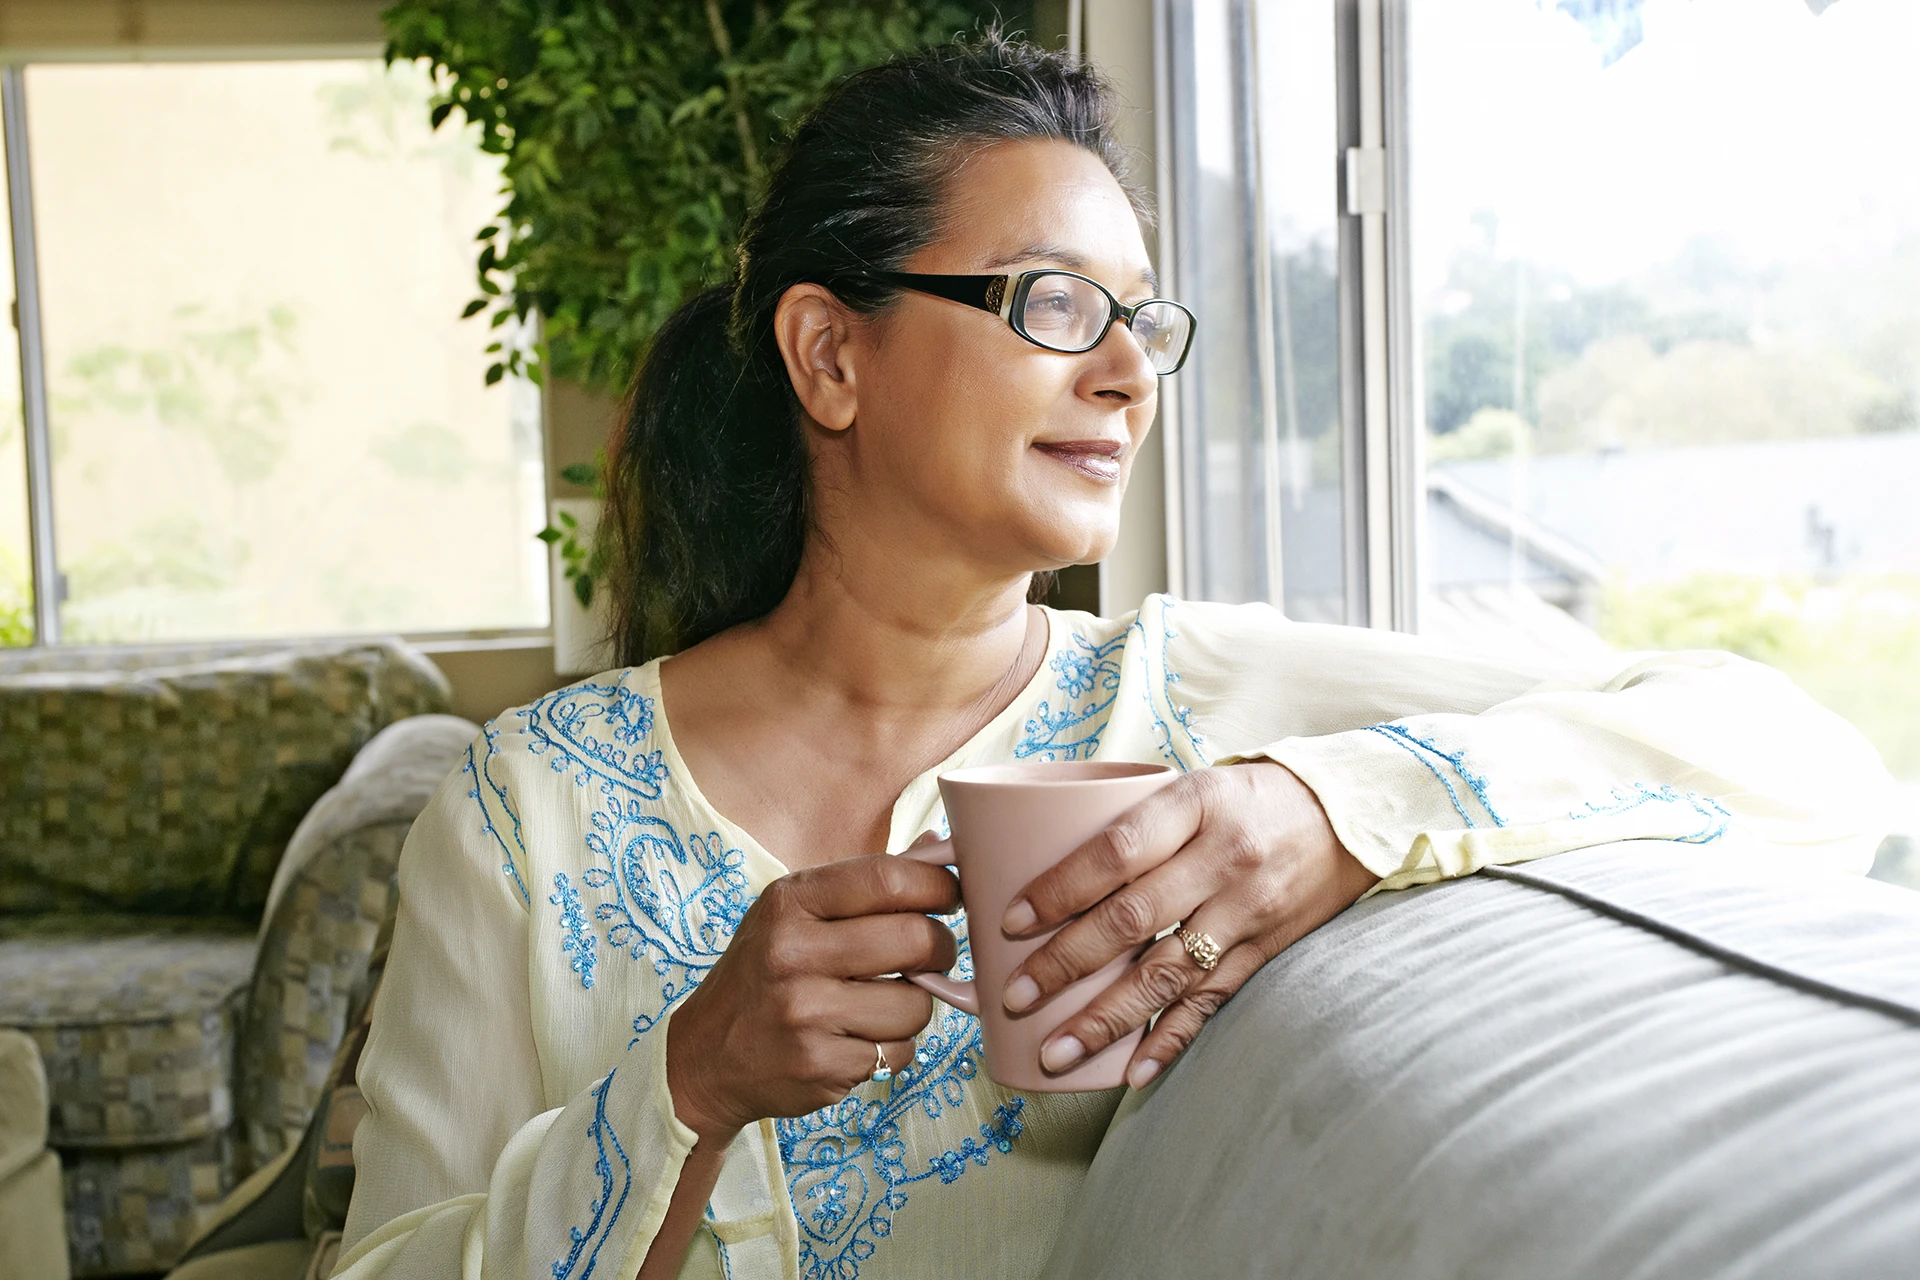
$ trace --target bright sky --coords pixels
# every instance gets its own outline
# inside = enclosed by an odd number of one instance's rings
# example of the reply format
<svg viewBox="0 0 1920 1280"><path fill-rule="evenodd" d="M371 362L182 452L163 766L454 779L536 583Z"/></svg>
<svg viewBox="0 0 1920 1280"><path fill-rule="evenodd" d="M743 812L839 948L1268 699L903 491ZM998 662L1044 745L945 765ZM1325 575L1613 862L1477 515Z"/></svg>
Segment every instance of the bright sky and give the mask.
<svg viewBox="0 0 1920 1280"><path fill-rule="evenodd" d="M1593 40L1574 20L1532 0L1417 0L1411 7L1411 148L1419 294L1429 297L1446 270L1447 248L1474 235L1469 218L1481 208L1500 214L1501 250L1563 267L1590 284L1615 279L1669 258L1690 237L1704 233L1730 240L1750 263L1878 258L1894 241L1920 235L1920 7L1918 0L1840 0L1816 19L1803 0L1646 0L1645 41L1605 69Z"/></svg>

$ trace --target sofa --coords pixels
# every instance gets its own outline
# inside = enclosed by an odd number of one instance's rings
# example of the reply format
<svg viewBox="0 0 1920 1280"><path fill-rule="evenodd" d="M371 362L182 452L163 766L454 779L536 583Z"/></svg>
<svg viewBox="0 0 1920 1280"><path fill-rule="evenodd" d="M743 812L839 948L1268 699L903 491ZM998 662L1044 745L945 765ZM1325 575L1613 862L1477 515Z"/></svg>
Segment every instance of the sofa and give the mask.
<svg viewBox="0 0 1920 1280"><path fill-rule="evenodd" d="M352 991L346 1033L336 1051L302 1141L236 1188L183 1253L181 1263L166 1280L328 1280L337 1258L355 1180L353 1140L360 1119L368 1113L357 1080L358 1063L371 1023L374 1002L390 948L399 896L395 879L365 973Z"/></svg>
<svg viewBox="0 0 1920 1280"><path fill-rule="evenodd" d="M37 1280L65 1280L69 1273L61 1200L61 1181L58 1157L48 1148L47 1082L38 1050L32 1038L14 1030L0 1030L0 1276Z"/></svg>
<svg viewBox="0 0 1920 1280"><path fill-rule="evenodd" d="M423 655L394 640L233 647L25 651L0 655L0 1026L25 1034L46 1064L48 1142L61 1163L68 1259L78 1278L164 1272L237 1182L299 1141L346 1022L348 993L364 972L406 828L477 729L448 714L446 681Z"/></svg>
<svg viewBox="0 0 1920 1280"><path fill-rule="evenodd" d="M1123 1104L1063 1226L1045 1275L1056 1280L1113 1276L1299 1277L1303 1280L1909 1280L1920 1257L1920 892L1811 870L1763 850L1630 841L1364 901L1295 945L1251 979L1178 1063ZM353 1019L301 1147L233 1196L170 1280L327 1280L353 1185L352 1129L363 1112L353 1077L385 954L384 938L354 1000Z"/></svg>
<svg viewBox="0 0 1920 1280"><path fill-rule="evenodd" d="M1121 1107L1059 1236L1046 1276L1310 1277L1314 1280L1900 1280L1920 1275L1920 892L1816 871L1758 849L1641 842L1592 849L1364 901L1273 960L1225 1006L1189 1053Z"/></svg>

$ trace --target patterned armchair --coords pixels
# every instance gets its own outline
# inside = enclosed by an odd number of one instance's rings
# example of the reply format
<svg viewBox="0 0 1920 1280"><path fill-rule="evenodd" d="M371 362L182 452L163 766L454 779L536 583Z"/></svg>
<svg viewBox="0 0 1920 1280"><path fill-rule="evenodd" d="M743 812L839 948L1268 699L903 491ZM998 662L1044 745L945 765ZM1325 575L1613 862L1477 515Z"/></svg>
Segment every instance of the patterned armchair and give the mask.
<svg viewBox="0 0 1920 1280"><path fill-rule="evenodd" d="M83 1278L165 1270L236 1182L300 1139L345 1026L349 992L364 973L406 829L477 729L446 714L446 682L424 657L393 640L299 646L0 654L0 1025L31 1036L47 1066L50 1145L61 1158L72 1274Z"/></svg>

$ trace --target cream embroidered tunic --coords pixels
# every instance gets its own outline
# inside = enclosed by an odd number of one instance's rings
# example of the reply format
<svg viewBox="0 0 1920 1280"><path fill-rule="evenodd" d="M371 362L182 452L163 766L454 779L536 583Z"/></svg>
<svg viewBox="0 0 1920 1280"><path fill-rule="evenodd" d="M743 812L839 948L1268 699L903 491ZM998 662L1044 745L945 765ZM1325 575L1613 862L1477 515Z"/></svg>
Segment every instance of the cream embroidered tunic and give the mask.
<svg viewBox="0 0 1920 1280"><path fill-rule="evenodd" d="M784 867L707 803L676 752L660 703L657 662L585 680L493 721L414 826L401 863L401 913L359 1079L371 1109L355 1140L358 1175L338 1276L629 1280L644 1260L695 1136L674 1116L663 1066L673 1010L715 963L752 900ZM892 811L891 851L944 820L934 779L947 768L1022 759L1168 761L1185 771L1252 754L1283 761L1317 793L1346 847L1393 889L1621 838L1716 842L1732 829L1849 871L1869 864L1892 787L1865 740L1770 669L1716 653L1622 657L1607 671L1526 673L1393 633L1289 623L1269 607L1190 604L1153 596L1136 615L1110 620L1049 610L1049 653L1028 687L974 738L905 789ZM982 1070L977 1021L939 1004L910 1068L803 1119L761 1121L732 1146L681 1276L829 1278L1036 1274L1118 1101L1118 1092L1028 1096L996 1086ZM794 761L793 786L808 786L805 761Z"/></svg>

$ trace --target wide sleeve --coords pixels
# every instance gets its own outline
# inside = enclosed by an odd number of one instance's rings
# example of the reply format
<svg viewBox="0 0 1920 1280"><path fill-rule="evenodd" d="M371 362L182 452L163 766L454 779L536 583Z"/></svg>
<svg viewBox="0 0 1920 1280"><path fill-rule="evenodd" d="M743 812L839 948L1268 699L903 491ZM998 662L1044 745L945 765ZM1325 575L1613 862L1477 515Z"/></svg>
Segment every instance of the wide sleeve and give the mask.
<svg viewBox="0 0 1920 1280"><path fill-rule="evenodd" d="M665 1079L665 1034L640 1037L610 1071L571 1097L548 1097L530 1003L529 911L520 866L518 823L497 822L488 804L506 795L480 771L470 750L466 769L453 775L415 823L400 861L400 903L393 944L357 1078L369 1108L355 1135L356 1183L336 1275L354 1280L501 1277L550 1280L635 1274L663 1217L696 1135L675 1118ZM517 818L538 822L523 796Z"/></svg>
<svg viewBox="0 0 1920 1280"><path fill-rule="evenodd" d="M1315 792L1348 850L1393 889L1613 841L1647 839L1706 844L1739 835L1856 873L1869 867L1892 811L1895 786L1870 743L1774 669L1717 651L1624 655L1586 670L1531 671L1395 633L1287 622L1263 605L1198 617L1169 647L1169 665L1183 657L1195 671L1188 685L1210 705L1197 722L1220 724L1234 743L1214 763L1264 756L1287 766Z"/></svg>

